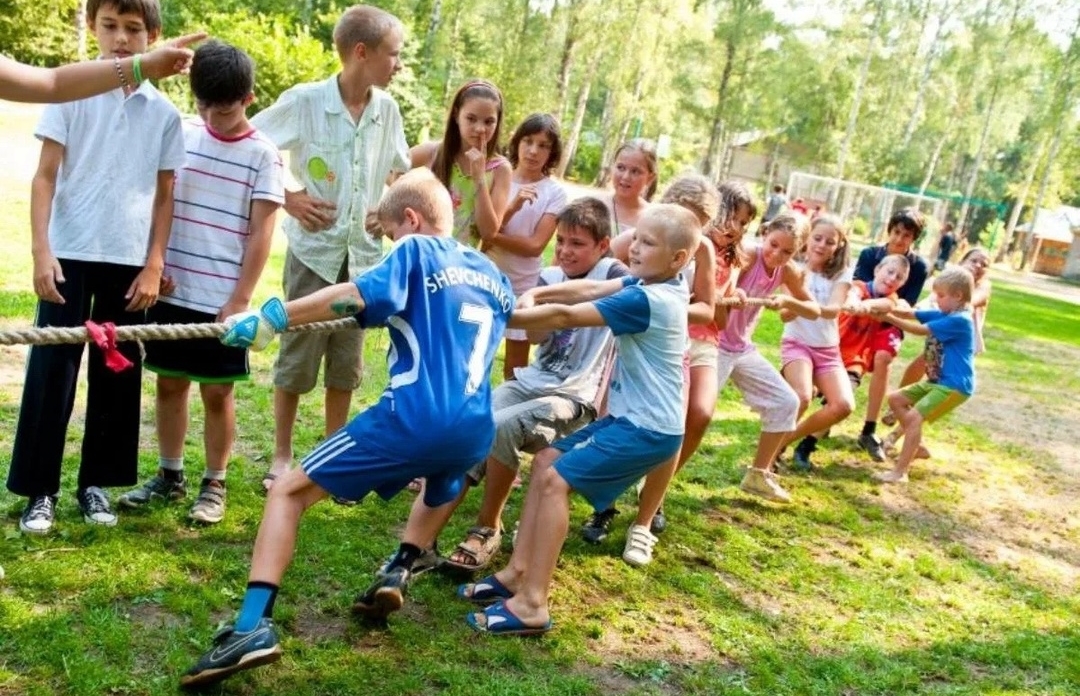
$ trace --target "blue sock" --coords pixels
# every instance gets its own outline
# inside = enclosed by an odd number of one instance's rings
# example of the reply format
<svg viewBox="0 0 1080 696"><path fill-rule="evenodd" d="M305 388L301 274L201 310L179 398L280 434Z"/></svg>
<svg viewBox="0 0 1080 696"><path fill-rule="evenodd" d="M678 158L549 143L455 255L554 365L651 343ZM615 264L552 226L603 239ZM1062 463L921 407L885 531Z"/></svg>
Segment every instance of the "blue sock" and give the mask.
<svg viewBox="0 0 1080 696"><path fill-rule="evenodd" d="M275 599L278 591L278 587L269 583L261 582L250 582L247 587L240 612L234 627L236 633L245 633L254 630L262 618L271 616Z"/></svg>

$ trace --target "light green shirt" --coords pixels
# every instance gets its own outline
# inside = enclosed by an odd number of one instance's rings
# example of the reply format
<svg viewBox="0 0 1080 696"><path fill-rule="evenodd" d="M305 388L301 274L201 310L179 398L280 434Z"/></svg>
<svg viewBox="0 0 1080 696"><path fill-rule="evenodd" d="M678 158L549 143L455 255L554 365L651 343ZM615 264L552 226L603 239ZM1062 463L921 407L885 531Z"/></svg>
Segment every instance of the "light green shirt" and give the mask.
<svg viewBox="0 0 1080 696"><path fill-rule="evenodd" d="M336 76L322 82L300 84L282 93L275 103L252 118L252 125L290 155L290 173L312 196L332 202L337 206L337 220L330 229L318 232L306 232L295 218L287 216L283 223L291 254L329 283L337 282L340 271L347 258L349 275L353 277L377 263L383 255L381 242L368 235L363 226L367 210L378 203L390 173L409 170L410 160L400 111L392 97L376 87L357 125L341 99Z"/></svg>

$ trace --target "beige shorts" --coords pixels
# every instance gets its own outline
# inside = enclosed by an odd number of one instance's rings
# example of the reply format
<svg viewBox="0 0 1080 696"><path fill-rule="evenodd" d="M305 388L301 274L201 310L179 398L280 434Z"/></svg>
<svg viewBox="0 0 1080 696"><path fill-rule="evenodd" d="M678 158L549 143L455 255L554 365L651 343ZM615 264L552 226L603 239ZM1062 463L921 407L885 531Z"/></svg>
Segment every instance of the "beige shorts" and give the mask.
<svg viewBox="0 0 1080 696"><path fill-rule="evenodd" d="M288 392L298 394L306 393L315 388L320 367L325 360L324 387L351 392L360 386L363 369L363 346L364 332L358 328L334 332L317 332L285 333L280 336L280 347L274 369L274 386ZM283 286L287 301L306 296L331 285L288 251L284 263ZM347 259L339 273L338 282L349 280Z"/></svg>
<svg viewBox="0 0 1080 696"><path fill-rule="evenodd" d="M700 367L708 367L716 370L719 349L717 345L708 341L690 338L687 352L689 368Z"/></svg>

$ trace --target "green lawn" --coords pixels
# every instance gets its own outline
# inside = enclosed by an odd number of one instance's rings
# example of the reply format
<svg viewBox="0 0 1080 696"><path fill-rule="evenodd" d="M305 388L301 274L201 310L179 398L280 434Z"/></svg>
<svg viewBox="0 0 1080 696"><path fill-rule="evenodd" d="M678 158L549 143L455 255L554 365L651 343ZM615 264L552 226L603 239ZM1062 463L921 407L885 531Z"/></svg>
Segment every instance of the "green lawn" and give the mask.
<svg viewBox="0 0 1080 696"><path fill-rule="evenodd" d="M737 484L756 443L757 419L726 389L703 448L675 483L666 507L671 523L649 568L633 570L619 558L633 499L622 500L617 532L601 547L588 546L572 531L557 572L553 603L556 631L537 641L474 636L462 620L469 607L452 597L456 579L430 574L414 584L408 606L381 628L353 622L347 608L392 548L412 499L404 494L388 504L373 498L354 508L320 504L304 520L295 563L284 580L276 612L286 652L281 663L234 678L210 693L241 694L973 694L1076 694L1080 688L1077 582L1080 569L1075 401L1080 341L1076 307L1010 290L996 291L979 378L987 391L927 434L934 461L918 462L909 487L882 489L868 482L871 468L853 444L860 422L846 422L818 454L821 471L783 479L797 501L787 508L764 504L739 492ZM65 465L64 492L54 533L44 538L23 537L17 530L21 499L0 492L0 511L5 512L0 554L7 576L0 584L0 694L171 694L181 673L205 649L216 625L231 619L242 598L250 550L263 505L258 485L271 451L271 350L253 357L253 380L238 388L239 437L229 479L229 512L224 522L211 528L189 524L186 504L124 515L114 529L91 528L80 521L73 498L83 406L77 403ZM12 185L0 175L0 326L23 326L32 321L25 184ZM0 364L0 462L8 459L21 390L21 352L4 350ZM368 375L354 408L373 402L383 387L385 336L372 335L367 348ZM301 454L320 436L321 401L316 394L303 401L296 441ZM145 377L142 475L157 466L153 430L153 382ZM443 549L454 546L476 513L475 494L443 535ZM195 404L187 457L192 475L201 467L200 408ZM776 357L780 324L769 314L756 337L767 356ZM279 242L260 289L260 299L278 289L283 248ZM512 526L521 504L520 492L512 499L505 522ZM574 499L574 527L587 515L587 505ZM913 357L918 347L909 341L903 357Z"/></svg>

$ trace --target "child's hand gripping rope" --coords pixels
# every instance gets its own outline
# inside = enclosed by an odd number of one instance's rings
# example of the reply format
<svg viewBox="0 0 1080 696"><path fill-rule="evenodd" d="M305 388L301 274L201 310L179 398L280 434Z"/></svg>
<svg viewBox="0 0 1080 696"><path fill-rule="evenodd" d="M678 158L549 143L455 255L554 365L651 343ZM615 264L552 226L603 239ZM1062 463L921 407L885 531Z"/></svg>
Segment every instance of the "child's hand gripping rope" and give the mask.
<svg viewBox="0 0 1080 696"><path fill-rule="evenodd" d="M224 323L228 330L219 338L223 344L233 347L248 348L258 351L265 349L277 334L283 332L288 326L288 317L285 306L281 299L275 297L266 301L259 309L235 314L225 318Z"/></svg>

